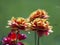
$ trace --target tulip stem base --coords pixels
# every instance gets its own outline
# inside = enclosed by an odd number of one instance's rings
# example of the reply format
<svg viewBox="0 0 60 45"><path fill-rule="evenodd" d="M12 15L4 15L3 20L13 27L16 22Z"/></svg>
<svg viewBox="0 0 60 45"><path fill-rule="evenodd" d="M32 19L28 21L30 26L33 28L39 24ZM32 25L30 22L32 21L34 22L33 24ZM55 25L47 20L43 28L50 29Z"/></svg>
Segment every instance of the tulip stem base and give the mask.
<svg viewBox="0 0 60 45"><path fill-rule="evenodd" d="M36 45L36 40L37 42L36 37L36 31L35 34L35 45Z"/></svg>
<svg viewBox="0 0 60 45"><path fill-rule="evenodd" d="M37 44L38 45L39 45L39 41L40 37L38 35Z"/></svg>

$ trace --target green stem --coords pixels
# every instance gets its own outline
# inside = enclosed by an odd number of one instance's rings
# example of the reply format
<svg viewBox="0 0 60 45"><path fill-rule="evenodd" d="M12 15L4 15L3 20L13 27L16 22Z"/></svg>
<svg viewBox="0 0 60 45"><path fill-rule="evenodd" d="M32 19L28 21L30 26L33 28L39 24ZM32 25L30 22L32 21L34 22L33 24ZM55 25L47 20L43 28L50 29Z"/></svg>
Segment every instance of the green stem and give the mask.
<svg viewBox="0 0 60 45"><path fill-rule="evenodd" d="M37 44L38 45L39 45L39 37L38 35Z"/></svg>
<svg viewBox="0 0 60 45"><path fill-rule="evenodd" d="M36 31L35 33L35 45L36 45Z"/></svg>
<svg viewBox="0 0 60 45"><path fill-rule="evenodd" d="M16 36L16 45L17 45L17 41L18 42L17 38L19 31L17 31Z"/></svg>

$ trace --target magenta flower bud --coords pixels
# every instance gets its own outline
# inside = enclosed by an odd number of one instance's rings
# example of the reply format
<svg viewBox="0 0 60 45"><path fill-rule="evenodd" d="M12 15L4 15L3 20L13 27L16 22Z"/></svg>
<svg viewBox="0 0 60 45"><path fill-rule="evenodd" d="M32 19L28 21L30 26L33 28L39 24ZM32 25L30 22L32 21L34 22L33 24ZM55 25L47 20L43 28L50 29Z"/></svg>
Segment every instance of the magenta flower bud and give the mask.
<svg viewBox="0 0 60 45"><path fill-rule="evenodd" d="M24 34L20 34L22 35L22 39L26 39L28 37Z"/></svg>
<svg viewBox="0 0 60 45"><path fill-rule="evenodd" d="M3 45L5 42L6 44L11 42L11 39L8 37L4 37L2 41Z"/></svg>
<svg viewBox="0 0 60 45"><path fill-rule="evenodd" d="M18 34L18 37L16 37L20 40L22 40L26 39L27 36L24 34Z"/></svg>

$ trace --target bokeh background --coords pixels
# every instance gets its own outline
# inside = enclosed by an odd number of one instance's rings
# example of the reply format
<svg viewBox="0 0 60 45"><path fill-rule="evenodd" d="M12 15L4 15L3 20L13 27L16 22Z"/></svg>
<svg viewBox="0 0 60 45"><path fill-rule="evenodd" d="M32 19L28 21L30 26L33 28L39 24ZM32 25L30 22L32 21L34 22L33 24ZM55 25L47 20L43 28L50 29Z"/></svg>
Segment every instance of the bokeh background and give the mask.
<svg viewBox="0 0 60 45"><path fill-rule="evenodd" d="M54 33L53 33L46 37L47 36L42 36L44 37L40 38L40 45L60 45L60 0L0 0L0 45L1 45L1 43L2 37L7 36L10 30L9 28L5 28L6 25L7 27L7 22L10 18L11 20L11 17L15 16L13 17L21 17L19 16L26 18L28 17L30 13L38 9L43 9L47 11L49 16L50 16L49 20L51 24L53 27L53 29ZM35 45L34 42L34 32L31 32L31 34L26 33L28 32L23 32L23 30L21 33L27 34L27 39L22 41L25 45Z"/></svg>

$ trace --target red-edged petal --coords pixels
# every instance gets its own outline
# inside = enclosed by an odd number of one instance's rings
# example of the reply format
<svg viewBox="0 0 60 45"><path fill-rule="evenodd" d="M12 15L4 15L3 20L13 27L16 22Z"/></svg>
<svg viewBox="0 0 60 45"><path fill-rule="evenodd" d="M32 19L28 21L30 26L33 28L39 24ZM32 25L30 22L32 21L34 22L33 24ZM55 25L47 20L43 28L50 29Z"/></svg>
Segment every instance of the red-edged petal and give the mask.
<svg viewBox="0 0 60 45"><path fill-rule="evenodd" d="M9 37L13 40L17 39L16 38L16 33L12 32L10 33L9 33L8 37Z"/></svg>
<svg viewBox="0 0 60 45"><path fill-rule="evenodd" d="M43 36L44 32L43 30L38 30L37 33L39 37Z"/></svg>
<svg viewBox="0 0 60 45"><path fill-rule="evenodd" d="M47 30L45 31L44 32L44 33L47 37L48 35L48 30Z"/></svg>
<svg viewBox="0 0 60 45"><path fill-rule="evenodd" d="M16 37L20 40L22 40L26 39L26 35L24 34L18 34L18 37Z"/></svg>

